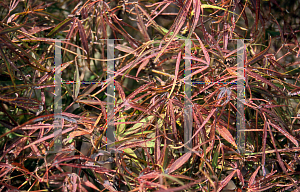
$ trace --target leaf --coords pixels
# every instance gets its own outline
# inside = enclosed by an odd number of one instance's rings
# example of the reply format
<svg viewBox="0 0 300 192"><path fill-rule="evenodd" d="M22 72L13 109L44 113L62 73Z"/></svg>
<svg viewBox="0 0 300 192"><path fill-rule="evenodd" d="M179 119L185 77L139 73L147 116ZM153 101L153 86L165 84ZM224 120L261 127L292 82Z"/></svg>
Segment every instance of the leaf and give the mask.
<svg viewBox="0 0 300 192"><path fill-rule="evenodd" d="M139 177L141 179L153 179L158 177L159 176L161 175L157 172L151 172L146 174L145 174Z"/></svg>
<svg viewBox="0 0 300 192"><path fill-rule="evenodd" d="M79 72L78 67L77 60L75 60L75 68L76 66L75 71L74 77L75 76L74 78L75 82L73 85L73 99L75 100L78 96L80 89L81 81L80 83Z"/></svg>
<svg viewBox="0 0 300 192"><path fill-rule="evenodd" d="M189 139L192 140L195 136L196 135L198 134L207 123L210 119L217 109L218 108L213 108L215 109L211 110L209 114L202 124L197 130L192 137L192 138Z"/></svg>
<svg viewBox="0 0 300 192"><path fill-rule="evenodd" d="M121 124L117 125L117 131L116 129L117 136L120 136L120 134L124 133L126 127L125 120L123 113L120 112L119 114L120 118L118 121L119 122L121 122L125 124Z"/></svg>
<svg viewBox="0 0 300 192"><path fill-rule="evenodd" d="M176 85L176 81L178 77L180 63L181 57L181 51L180 51L177 56L177 58L175 70L175 75L173 83L172 88L168 96L169 99L170 97L173 92Z"/></svg>
<svg viewBox="0 0 300 192"><path fill-rule="evenodd" d="M267 124L265 121L264 126L263 132L262 145L262 164L263 174L265 177L265 166L266 152L265 154L266 148L267 132Z"/></svg>
<svg viewBox="0 0 300 192"><path fill-rule="evenodd" d="M189 33L187 37L188 37L189 40L194 31L198 23L201 11L202 10L204 9L201 9L201 1L196 0L196 1L194 0L193 2L193 6L194 10L193 8L194 13L194 17L192 25L191 25Z"/></svg>
<svg viewBox="0 0 300 192"><path fill-rule="evenodd" d="M124 100L125 102L126 96L123 89L121 85L118 81L115 81L115 86L120 95L120 96L123 102Z"/></svg>
<svg viewBox="0 0 300 192"><path fill-rule="evenodd" d="M115 49L119 50L126 53L133 54L135 56L137 56L138 55L136 51L130 47L123 45L119 44L115 46Z"/></svg>
<svg viewBox="0 0 300 192"><path fill-rule="evenodd" d="M219 187L217 191L218 192L222 190L229 182L237 171L238 170L235 170L229 174L224 180L220 182Z"/></svg>
<svg viewBox="0 0 300 192"><path fill-rule="evenodd" d="M191 152L187 152L189 153L186 153L175 161L167 170L168 175L169 174L173 172L179 168L188 161L191 155Z"/></svg>
<svg viewBox="0 0 300 192"><path fill-rule="evenodd" d="M19 25L15 27L7 27L0 31L0 35L3 35L10 32L15 32L23 27L24 27L28 26L29 28L30 24L22 24L24 25Z"/></svg>
<svg viewBox="0 0 300 192"><path fill-rule="evenodd" d="M126 148L122 150L124 151L123 152L128 154L136 158L137 159L138 158L134 152L131 148ZM134 158L133 160L135 160Z"/></svg>
<svg viewBox="0 0 300 192"><path fill-rule="evenodd" d="M183 58L185 59L189 59L201 62L201 63L208 64L207 61L204 60L193 56L185 56Z"/></svg>
<svg viewBox="0 0 300 192"><path fill-rule="evenodd" d="M140 71L145 68L145 66L149 63L150 59L145 59L139 67L137 71L136 76L137 77Z"/></svg>
<svg viewBox="0 0 300 192"><path fill-rule="evenodd" d="M147 29L144 23L143 22L143 18L141 16L140 11L139 13L137 4L135 4L135 8L137 16L137 22L138 20L137 24L139 29L142 34L144 39L146 42L149 41L150 41L150 39L149 35L147 31ZM141 8L140 6L139 8Z"/></svg>
<svg viewBox="0 0 300 192"><path fill-rule="evenodd" d="M196 34L197 39L199 42L205 57L207 64L208 66L210 63L210 58L208 53L204 45L198 36Z"/></svg>
<svg viewBox="0 0 300 192"><path fill-rule="evenodd" d="M285 136L293 143L298 147L299 147L298 141L291 135L285 130L277 125L274 124L270 122L270 121L269 119L269 124L271 125Z"/></svg>
<svg viewBox="0 0 300 192"><path fill-rule="evenodd" d="M237 148L237 144L236 144L234 139L230 132L227 130L227 128L222 125L217 125L217 130L222 137L231 144Z"/></svg>
<svg viewBox="0 0 300 192"><path fill-rule="evenodd" d="M140 46L138 46L139 43L125 31L120 23L120 22L116 17L112 17L113 21L114 22L110 21L109 21L106 22L112 30L116 32L116 33L120 33L129 43L134 49L136 49ZM115 26L114 23L118 24L119 26L120 27ZM108 18L106 19L108 20Z"/></svg>
<svg viewBox="0 0 300 192"><path fill-rule="evenodd" d="M271 46L271 35L269 39L269 44L267 48L254 56L254 57L247 61L248 62L244 65L248 66L255 63L263 58L266 53L267 53Z"/></svg>
<svg viewBox="0 0 300 192"><path fill-rule="evenodd" d="M212 167L215 168L217 167L219 154L220 154L220 145L217 150L216 152L215 150L214 156L212 160Z"/></svg>
<svg viewBox="0 0 300 192"><path fill-rule="evenodd" d="M11 81L13 85L14 89L16 89L16 86L14 76L12 72L10 64L7 58L1 48L0 47L0 52L1 56L5 63L6 64L6 68L9 74Z"/></svg>
<svg viewBox="0 0 300 192"><path fill-rule="evenodd" d="M108 180L105 180L103 184L102 184L105 188L111 192L115 192L118 190L115 190L113 186L112 186Z"/></svg>
<svg viewBox="0 0 300 192"><path fill-rule="evenodd" d="M153 84L153 82L149 82L149 83L143 85L138 88L127 97L127 100L129 100L133 98L134 96L138 94L145 89L147 88L145 87L151 86L149 85Z"/></svg>
<svg viewBox="0 0 300 192"><path fill-rule="evenodd" d="M195 71L190 74L192 76L193 76L207 69L209 66L206 66L202 67L202 68Z"/></svg>
<svg viewBox="0 0 300 192"><path fill-rule="evenodd" d="M79 100L76 102L81 103L88 105L101 105L101 103L106 104L106 102L98 100L94 100L91 99L87 100Z"/></svg>
<svg viewBox="0 0 300 192"><path fill-rule="evenodd" d="M9 9L9 12L13 11L17 6L19 4L20 0L13 0L15 1L11 1Z"/></svg>
<svg viewBox="0 0 300 192"><path fill-rule="evenodd" d="M261 76L257 74L252 72L247 68L244 69L246 70L248 75L251 76L256 79L262 81L262 82L267 84L273 88L277 91L282 95L283 95L282 89L281 91L277 86L276 86L268 80Z"/></svg>
<svg viewBox="0 0 300 192"><path fill-rule="evenodd" d="M187 18L188 11L190 8L192 0L187 0L184 5L180 10L180 11L177 16L174 22L169 31L165 36L164 39L166 39L168 35L171 31L172 28L175 28L173 32L173 33L170 38L167 42L165 46L163 47L154 60L154 63L158 63L157 62L160 56L164 53L166 49L170 44L179 32L181 29L181 28L185 22L186 16Z"/></svg>
<svg viewBox="0 0 300 192"><path fill-rule="evenodd" d="M141 123L137 123L132 127L127 130L126 131L124 134L124 135L128 135L138 131L140 131L140 129L139 128L148 124L151 122L154 116L148 116L146 117L139 122Z"/></svg>
<svg viewBox="0 0 300 192"><path fill-rule="evenodd" d="M256 187L251 187L250 186L249 191L253 192L251 191L255 192L253 191L258 192L269 191L267 190L278 185L280 183L276 182L278 183L269 183L261 187L262 186ZM270 191L272 191L271 189ZM297 191L296 189L295 191Z"/></svg>
<svg viewBox="0 0 300 192"><path fill-rule="evenodd" d="M174 112L174 108L172 100L169 100L169 114L171 118L172 133L174 134L175 140L176 142L178 139L177 130L176 126L176 122L179 126L181 126L180 123L179 119L178 121L176 121Z"/></svg>
<svg viewBox="0 0 300 192"><path fill-rule="evenodd" d="M185 183L173 176L166 174L162 174L163 176L167 178L176 182L182 186L185 186Z"/></svg>
<svg viewBox="0 0 300 192"><path fill-rule="evenodd" d="M241 182L242 182L242 186L244 186L244 178L240 170L238 168L237 173L238 177Z"/></svg>
<svg viewBox="0 0 300 192"><path fill-rule="evenodd" d="M242 13L240 14L242 14L245 21L245 24L248 29L248 20L247 15L245 11L245 9L247 5L247 4L246 2L243 9L242 6L242 2L239 2L238 5L240 9L241 11L242 9Z"/></svg>
<svg viewBox="0 0 300 192"><path fill-rule="evenodd" d="M27 148L32 146L33 145L38 144L49 139L54 138L54 137L55 136L53 132L52 134L50 134L39 139L31 143L23 148L23 150ZM74 129L75 129L75 127L71 127L71 128L66 129L62 131L62 135L71 131Z"/></svg>
<svg viewBox="0 0 300 192"><path fill-rule="evenodd" d="M100 191L94 184L87 180L88 181L82 181L85 186L86 184L86 186L98 191Z"/></svg>
<svg viewBox="0 0 300 192"><path fill-rule="evenodd" d="M261 166L258 166L254 173L252 174L249 180L249 182L248 186L251 187L254 183L255 178Z"/></svg>
<svg viewBox="0 0 300 192"><path fill-rule="evenodd" d="M149 23L153 22L153 20L163 12L171 3L172 2L167 2L164 6L164 7L159 10L159 12L154 11L155 15L151 18L150 19L146 25L149 26ZM150 16L147 14L145 14L145 12L146 11L142 10L145 16L146 15L149 19ZM157 6L155 10L157 10L158 7ZM152 13L151 15L153 15Z"/></svg>
<svg viewBox="0 0 300 192"><path fill-rule="evenodd" d="M231 11L229 11L221 7L216 6L212 5L205 4L200 6L202 7L201 8L205 9L206 8L218 9L222 10L227 11L230 13L237 15L239 15Z"/></svg>
<svg viewBox="0 0 300 192"><path fill-rule="evenodd" d="M8 97L0 97L0 101L1 100L5 102L7 102L9 103L23 108L32 110L39 109L41 105L42 105L40 101L35 99L23 97L12 98Z"/></svg>
<svg viewBox="0 0 300 192"><path fill-rule="evenodd" d="M28 57L32 62L29 61L29 65L30 65L36 69L40 71L47 72L51 72L48 70L35 59L20 46L19 46L10 40L11 39L5 38L1 38L1 36L0 35L0 40L5 44L13 51L22 58L26 59L26 61ZM26 57L20 54L20 52L26 56ZM32 63L33 62L37 65L33 65ZM39 66L40 68L36 67Z"/></svg>
<svg viewBox="0 0 300 192"><path fill-rule="evenodd" d="M48 37L52 36L56 33L62 30L70 24L68 23L72 23L70 22L74 21L74 18L70 18L66 19L60 23L54 28L51 30L47 36Z"/></svg>
<svg viewBox="0 0 300 192"><path fill-rule="evenodd" d="M33 26L32 28L27 31L26 31L22 29L22 31L27 33L26 35L29 34L33 34L33 35L38 33L42 31L48 30L49 29L53 27L51 27L45 26L47 27L41 26ZM25 36L26 38L25 33L24 35L18 35L17 37L21 39L24 39L25 41ZM33 39L35 40L38 38ZM41 39L43 39L42 37Z"/></svg>
<svg viewBox="0 0 300 192"><path fill-rule="evenodd" d="M16 20L20 15L18 14L12 14L7 20L7 24L12 22Z"/></svg>
<svg viewBox="0 0 300 192"><path fill-rule="evenodd" d="M72 132L68 135L72 138L83 135L91 134L87 131L74 131Z"/></svg>
<svg viewBox="0 0 300 192"><path fill-rule="evenodd" d="M89 53L88 42L86 34L83 26L80 20L77 20L78 28L81 40L81 42L86 53L88 57L89 60ZM90 70L90 67L89 68Z"/></svg>

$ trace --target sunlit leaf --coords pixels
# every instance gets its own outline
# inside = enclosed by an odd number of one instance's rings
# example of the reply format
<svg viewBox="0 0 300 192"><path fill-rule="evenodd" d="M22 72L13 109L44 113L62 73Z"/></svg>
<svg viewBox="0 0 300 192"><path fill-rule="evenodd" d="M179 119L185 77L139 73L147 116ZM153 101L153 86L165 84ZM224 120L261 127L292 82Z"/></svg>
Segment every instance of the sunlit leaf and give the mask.
<svg viewBox="0 0 300 192"><path fill-rule="evenodd" d="M174 161L168 169L167 168L167 173L169 174L173 172L179 168L188 161L191 156L191 152L187 152L189 153L186 153L175 161L175 163Z"/></svg>
<svg viewBox="0 0 300 192"><path fill-rule="evenodd" d="M233 137L230 132L226 129L227 128L221 125L217 125L216 129L223 138L237 148L237 145Z"/></svg>

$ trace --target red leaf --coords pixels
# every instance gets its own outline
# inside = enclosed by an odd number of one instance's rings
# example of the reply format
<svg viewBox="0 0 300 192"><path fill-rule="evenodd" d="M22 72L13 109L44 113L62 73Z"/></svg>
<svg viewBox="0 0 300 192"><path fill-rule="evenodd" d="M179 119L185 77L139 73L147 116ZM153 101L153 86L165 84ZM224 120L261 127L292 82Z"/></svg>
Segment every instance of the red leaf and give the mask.
<svg viewBox="0 0 300 192"><path fill-rule="evenodd" d="M82 44L84 49L86 52L86 53L88 56L89 58L89 53L88 42L87 38L83 25L82 25L80 20L77 20L77 21L79 32L81 39Z"/></svg>
<svg viewBox="0 0 300 192"><path fill-rule="evenodd" d="M152 179L157 178L160 174L157 172L150 172L152 173L148 173L139 177L142 179Z"/></svg>
<svg viewBox="0 0 300 192"><path fill-rule="evenodd" d="M84 185L85 185L95 190L100 191L94 184L87 180L88 181L82 181Z"/></svg>
<svg viewBox="0 0 300 192"><path fill-rule="evenodd" d="M205 57L206 61L207 61L207 65L211 64L210 63L210 58L208 53L204 45L198 36L195 34L197 39L199 42Z"/></svg>
<svg viewBox="0 0 300 192"><path fill-rule="evenodd" d="M244 184L244 179L242 174L240 170L237 170L237 174L239 179L242 183L243 186Z"/></svg>
<svg viewBox="0 0 300 192"><path fill-rule="evenodd" d="M137 52L133 49L130 47L123 45L122 45L119 44L115 46L115 49L117 49L121 51L126 53L133 54L136 56L137 56Z"/></svg>
<svg viewBox="0 0 300 192"><path fill-rule="evenodd" d="M271 125L280 132L284 135L292 142L298 147L299 147L299 145L296 139L291 135L284 129L270 122L270 121L269 119L269 124Z"/></svg>
<svg viewBox="0 0 300 192"><path fill-rule="evenodd" d="M137 16L137 22L138 20L137 24L139 29L142 34L144 39L146 42L151 40L150 39L150 38L148 34L147 29L144 23L143 22L143 18L141 16L140 11L139 13L137 4L135 4L135 8ZM139 8L141 8L140 6Z"/></svg>
<svg viewBox="0 0 300 192"><path fill-rule="evenodd" d="M189 152L187 153L186 153L178 159L167 169L168 173L169 174L175 171L176 170L189 160L189 159L191 155L191 153Z"/></svg>
<svg viewBox="0 0 300 192"><path fill-rule="evenodd" d="M253 185L254 183L255 178L261 166L258 166L258 167L255 171L251 176L249 180L249 185L248 183L249 187Z"/></svg>
<svg viewBox="0 0 300 192"><path fill-rule="evenodd" d="M234 139L230 132L226 129L227 128L221 125L218 125L217 128L217 130L219 133L223 138L234 146L237 147L237 144L236 144Z"/></svg>
<svg viewBox="0 0 300 192"><path fill-rule="evenodd" d="M123 89L121 85L118 81L115 81L115 86L119 93L122 100L125 101L126 97Z"/></svg>
<svg viewBox="0 0 300 192"><path fill-rule="evenodd" d="M273 88L277 91L282 95L283 95L282 89L281 91L277 86L276 86L272 83L263 77L257 74L252 72L246 68L244 69L246 70L248 75L251 76L256 79L262 81L262 82L267 84Z"/></svg>
<svg viewBox="0 0 300 192"><path fill-rule="evenodd" d="M85 135L91 134L87 131L74 131L70 133L69 136L73 138L78 136Z"/></svg>
<svg viewBox="0 0 300 192"><path fill-rule="evenodd" d="M237 171L238 170L235 170L232 172L222 181L221 182L219 185L219 187L217 191L218 192L222 190L228 183L232 178L233 176Z"/></svg>

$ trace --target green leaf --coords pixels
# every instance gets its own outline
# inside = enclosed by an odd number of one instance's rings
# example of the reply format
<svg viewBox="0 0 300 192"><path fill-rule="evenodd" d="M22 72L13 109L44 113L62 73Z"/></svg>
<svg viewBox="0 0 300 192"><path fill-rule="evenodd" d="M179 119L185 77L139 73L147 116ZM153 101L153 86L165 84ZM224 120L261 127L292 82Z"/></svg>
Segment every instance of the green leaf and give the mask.
<svg viewBox="0 0 300 192"><path fill-rule="evenodd" d="M201 7L204 9L207 8L218 9L222 10L227 11L230 13L237 15L239 15L231 11L229 11L221 7L216 6L212 5L205 4L203 5L202 3Z"/></svg>
<svg viewBox="0 0 300 192"><path fill-rule="evenodd" d="M139 128L150 122L153 118L155 116L149 116L145 118L140 121L140 123L136 123L134 126L127 130L126 131L123 135L128 135L136 132L140 130Z"/></svg>
<svg viewBox="0 0 300 192"><path fill-rule="evenodd" d="M71 21L73 21L74 18L70 18L66 19L60 23L54 28L51 30L47 36L49 37L53 35L66 27Z"/></svg>
<svg viewBox="0 0 300 192"><path fill-rule="evenodd" d="M212 162L212 167L215 168L217 167L219 154L219 150L217 150L214 154L214 156Z"/></svg>
<svg viewBox="0 0 300 192"><path fill-rule="evenodd" d="M117 137L118 136L123 133L124 133L126 126L126 124L120 124L118 125L117 126L117 131L116 129L117 133ZM125 122L125 118L122 117L124 117L123 113L120 112L119 114L120 118L118 121L119 122Z"/></svg>

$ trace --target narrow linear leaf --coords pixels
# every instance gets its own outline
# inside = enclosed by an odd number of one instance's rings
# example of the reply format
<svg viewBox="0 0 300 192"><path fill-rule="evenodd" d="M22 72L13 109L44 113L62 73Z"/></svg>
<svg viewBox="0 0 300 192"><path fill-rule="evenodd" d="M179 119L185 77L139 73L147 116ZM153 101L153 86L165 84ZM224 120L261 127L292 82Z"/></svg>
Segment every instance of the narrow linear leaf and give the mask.
<svg viewBox="0 0 300 192"><path fill-rule="evenodd" d="M149 63L150 59L145 59L139 67L137 71L136 76L137 77L141 70L145 68L145 66Z"/></svg>
<svg viewBox="0 0 300 192"><path fill-rule="evenodd" d="M168 175L169 174L173 172L179 168L188 161L191 156L191 153L189 152L187 153L186 153L174 162L173 163L169 168L167 171L168 171Z"/></svg>
<svg viewBox="0 0 300 192"><path fill-rule="evenodd" d="M123 102L124 100L125 102L126 97L125 93L121 85L118 81L115 81L115 86L120 95L120 96Z"/></svg>
<svg viewBox="0 0 300 192"><path fill-rule="evenodd" d="M170 97L173 92L176 85L176 81L178 77L180 63L181 57L181 50L178 54L176 64L175 71L175 75L173 83L172 88L168 96L169 99Z"/></svg>
<svg viewBox="0 0 300 192"><path fill-rule="evenodd" d="M205 9L206 8L218 9L222 10L227 11L230 13L237 15L239 15L231 11L229 11L221 7L216 6L212 5L205 4L200 6L202 7L201 8Z"/></svg>
<svg viewBox="0 0 300 192"><path fill-rule="evenodd" d="M198 41L199 41L201 48L203 52L208 65L210 64L210 58L208 53L204 45L198 36L196 36Z"/></svg>
<svg viewBox="0 0 300 192"><path fill-rule="evenodd" d="M249 180L249 184L248 184L250 188L254 183L255 179L255 178L261 166L258 166L254 173L252 174Z"/></svg>
<svg viewBox="0 0 300 192"><path fill-rule="evenodd" d="M22 58L21 54L19 52L19 51L23 54L27 57L33 62L36 64L34 65L30 62L29 64L33 67L40 71L49 72L51 71L49 70L48 70L43 66L35 59L20 46L19 46L10 40L11 39L5 38L1 38L1 37L0 35L0 40L4 41L4 43L10 47L11 47L12 51L13 51L17 54ZM10 46L12 46L16 49L14 49ZM18 51L16 50L20 50Z"/></svg>
<svg viewBox="0 0 300 192"><path fill-rule="evenodd" d="M285 130L284 129L279 127L279 126L274 124L270 122L270 121L269 119L269 124L279 131L280 132L285 136L293 143L298 147L299 147L298 141L291 135Z"/></svg>
<svg viewBox="0 0 300 192"><path fill-rule="evenodd" d="M267 84L283 95L282 89L281 91L277 86L276 86L268 80L261 76L257 74L252 72L247 68L244 70L246 70L248 75L251 76L256 79L262 81L262 82Z"/></svg>
<svg viewBox="0 0 300 192"><path fill-rule="evenodd" d="M217 191L218 192L220 192L229 182L237 171L238 170L235 170L229 174L224 180L220 182L219 187Z"/></svg>
<svg viewBox="0 0 300 192"><path fill-rule="evenodd" d="M233 137L230 132L226 129L227 128L221 125L217 125L217 130L222 137L231 144L237 148L237 145Z"/></svg>
<svg viewBox="0 0 300 192"><path fill-rule="evenodd" d="M115 49L119 50L126 53L133 54L136 56L137 56L137 52L133 49L130 47L123 45L118 44L118 45L115 46Z"/></svg>
<svg viewBox="0 0 300 192"><path fill-rule="evenodd" d="M88 57L89 60L89 53L88 42L84 27L83 26L80 20L77 20L78 28L81 40L81 42L86 53Z"/></svg>
<svg viewBox="0 0 300 192"><path fill-rule="evenodd" d="M47 37L51 37L52 36L56 33L62 30L70 24L74 19L75 18L70 18L66 19L60 23L54 28L51 30L47 36Z"/></svg>
<svg viewBox="0 0 300 192"><path fill-rule="evenodd" d="M142 18L140 13L139 13L137 4L135 4L135 8L137 15L137 22L138 20L137 24L139 29L142 34L145 41L150 41L150 39L149 35L147 31L147 29L143 21L143 18Z"/></svg>
<svg viewBox="0 0 300 192"><path fill-rule="evenodd" d="M175 28L173 32L173 33L170 38L167 42L165 46L163 47L154 60L154 63L158 63L157 62L159 58L165 51L170 44L179 32L181 29L181 28L185 22L186 16L187 18L187 13L190 8L192 1L188 0L181 9L174 23L171 27L172 30L173 26ZM171 31L170 29L169 32L165 35L164 39L166 39L168 35Z"/></svg>
<svg viewBox="0 0 300 192"><path fill-rule="evenodd" d="M70 133L69 136L73 138L73 137L77 137L78 136L90 134L90 132L86 131L74 131Z"/></svg>
<svg viewBox="0 0 300 192"><path fill-rule="evenodd" d="M264 55L268 52L271 46L271 37L270 35L269 43L268 47L264 50L254 56L254 57L247 61L248 62L244 65L248 66L255 63L260 60L263 59Z"/></svg>
<svg viewBox="0 0 300 192"><path fill-rule="evenodd" d="M80 81L78 66L76 59L75 62L75 75L74 73L75 79L74 77L75 83L73 85L73 99L75 100L78 96L80 89L81 84Z"/></svg>

